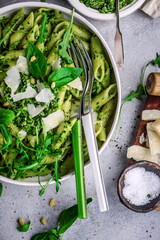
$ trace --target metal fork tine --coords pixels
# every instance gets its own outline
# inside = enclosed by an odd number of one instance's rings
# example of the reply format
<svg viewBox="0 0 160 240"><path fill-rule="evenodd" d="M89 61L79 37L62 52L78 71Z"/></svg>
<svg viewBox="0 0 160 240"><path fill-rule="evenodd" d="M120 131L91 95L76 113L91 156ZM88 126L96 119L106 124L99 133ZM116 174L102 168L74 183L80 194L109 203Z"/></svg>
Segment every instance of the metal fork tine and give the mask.
<svg viewBox="0 0 160 240"><path fill-rule="evenodd" d="M75 48L73 44L74 43L69 44L71 45L72 54L72 58L76 67L80 67L80 65L78 61L78 59Z"/></svg>

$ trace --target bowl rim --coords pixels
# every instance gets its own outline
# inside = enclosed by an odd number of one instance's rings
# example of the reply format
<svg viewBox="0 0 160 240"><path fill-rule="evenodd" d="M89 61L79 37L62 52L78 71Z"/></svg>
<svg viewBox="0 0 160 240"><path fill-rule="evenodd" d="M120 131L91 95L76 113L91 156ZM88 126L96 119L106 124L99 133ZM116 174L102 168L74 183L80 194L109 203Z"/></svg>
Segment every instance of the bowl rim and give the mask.
<svg viewBox="0 0 160 240"><path fill-rule="evenodd" d="M104 14L99 12L99 11L86 6L83 2L82 4L79 0L68 0L69 3L78 11L82 14L93 19L100 20L112 20L116 19L116 14L114 13L110 13ZM146 1L144 0L134 0L133 2L122 9L120 11L120 18L126 17L128 15L132 13L140 7Z"/></svg>
<svg viewBox="0 0 160 240"><path fill-rule="evenodd" d="M121 100L121 88L120 79L117 67L110 49L109 49L108 45L102 36L94 26L83 17L77 13L75 11L74 15L75 19L81 22L97 35L101 42L109 57L114 73L117 86L118 93L117 100L117 105L114 118L111 129L108 135L107 139L100 149L99 151L99 155L103 152L109 141L110 140L118 120L118 116L120 108ZM45 7L53 9L56 9L61 11L70 16L72 12L73 11L69 9L55 4L39 2L20 2L22 3L17 3L6 6L2 8L0 8L0 16L6 14L11 11L12 12L24 7L25 8L34 8ZM32 181L32 179L36 179L36 177L31 177L27 179L31 181L27 181L21 180L22 181L14 180L10 179L0 175L0 180L4 181L5 182L14 184L18 185L29 186L39 186L38 180L35 182ZM70 173L69 173L61 178L60 180L61 182L67 179L71 176L74 175L74 171ZM47 182L46 177L41 177L41 183L44 184ZM89 162L85 164L85 168L89 166L91 162ZM55 183L55 181L52 181L51 184Z"/></svg>

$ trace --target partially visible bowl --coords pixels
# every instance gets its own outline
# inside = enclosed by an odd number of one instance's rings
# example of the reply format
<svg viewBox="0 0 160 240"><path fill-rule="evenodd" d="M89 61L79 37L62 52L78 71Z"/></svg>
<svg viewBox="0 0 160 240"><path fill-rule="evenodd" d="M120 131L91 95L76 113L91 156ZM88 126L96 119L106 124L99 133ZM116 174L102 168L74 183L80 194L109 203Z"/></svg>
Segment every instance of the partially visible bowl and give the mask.
<svg viewBox="0 0 160 240"><path fill-rule="evenodd" d="M120 80L117 68L114 59L110 50L107 44L103 38L97 30L97 29L81 16L79 14L75 13L74 15L74 19L75 23L79 25L84 27L91 32L96 34L99 38L101 41L104 51L106 58L113 70L112 75L112 80L117 83L118 94L117 101L117 108L116 108L114 120L110 131L106 141L102 146L99 151L99 155L104 150L108 143L112 135L116 125L118 118L119 111L120 107L121 97L121 93ZM63 12L65 17L69 19L70 19L72 11L66 8L56 5L48 3L36 2L23 2L21 3L20 3L9 5L0 9L0 17L9 15L13 13L22 8L25 8L26 12L27 13L40 7L45 7L59 10ZM27 178L26 180L20 181L14 180L4 177L0 175L0 180L14 184L20 185L33 186L37 186L39 185L37 177ZM47 175L48 176L41 177L41 183L44 184L49 180L51 176ZM61 181L62 181L68 178L75 173L74 172L73 170L72 172L62 177ZM89 162L84 165L86 166L90 165Z"/></svg>
<svg viewBox="0 0 160 240"><path fill-rule="evenodd" d="M98 20L112 20L116 19L116 14L114 13L109 13L105 14L101 13L98 11L92 8L87 7L86 5L82 3L78 0L68 0L69 3L78 11L82 14L88 17ZM134 0L133 2L122 9L120 11L120 17L124 17L132 13L136 10L143 4L145 0Z"/></svg>

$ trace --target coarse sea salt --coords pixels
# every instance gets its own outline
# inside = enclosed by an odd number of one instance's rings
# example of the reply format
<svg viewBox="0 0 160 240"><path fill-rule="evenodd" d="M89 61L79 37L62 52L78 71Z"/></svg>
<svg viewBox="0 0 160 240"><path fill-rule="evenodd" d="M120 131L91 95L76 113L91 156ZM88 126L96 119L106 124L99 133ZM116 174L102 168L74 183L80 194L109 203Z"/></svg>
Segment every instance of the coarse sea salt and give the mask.
<svg viewBox="0 0 160 240"><path fill-rule="evenodd" d="M160 179L158 175L152 172L144 170L146 169L142 167L137 167L135 168L130 170L125 174L124 187L122 190L122 193L126 200L132 204L139 206L144 205L148 203L155 198L160 194Z"/></svg>

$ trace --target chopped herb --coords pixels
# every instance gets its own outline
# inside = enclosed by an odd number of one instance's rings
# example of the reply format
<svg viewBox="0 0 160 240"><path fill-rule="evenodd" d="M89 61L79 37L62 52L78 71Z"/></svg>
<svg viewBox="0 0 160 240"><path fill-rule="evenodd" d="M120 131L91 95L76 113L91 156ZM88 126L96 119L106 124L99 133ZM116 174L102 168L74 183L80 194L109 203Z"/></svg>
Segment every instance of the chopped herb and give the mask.
<svg viewBox="0 0 160 240"><path fill-rule="evenodd" d="M80 76L83 70L84 69L79 68L69 67L64 67L66 68L61 68L56 70L49 76L48 81L51 83L55 82L55 86L53 87L60 87L65 85L74 80Z"/></svg>
<svg viewBox="0 0 160 240"><path fill-rule="evenodd" d="M47 37L46 32L48 32L48 30L46 26L46 25L48 22L47 18L47 14L46 13L42 13L43 19L40 31L41 33L39 38L39 42L41 43L46 41L44 40L48 38Z"/></svg>
<svg viewBox="0 0 160 240"><path fill-rule="evenodd" d="M29 42L27 56L28 63L29 69L31 73L35 78L39 78L44 79L46 71L47 71L47 62L45 56L43 54L33 43Z"/></svg>
<svg viewBox="0 0 160 240"><path fill-rule="evenodd" d="M150 196L150 194L147 194L148 199Z"/></svg>
<svg viewBox="0 0 160 240"><path fill-rule="evenodd" d="M19 232L27 232L29 229L31 222L28 222L30 223L23 225L25 226L18 226L17 229Z"/></svg>
<svg viewBox="0 0 160 240"><path fill-rule="evenodd" d="M118 132L120 121L121 114L122 108L125 103L129 101L132 101L133 98L135 98L139 100L142 100L142 95L143 95L145 94L143 86L140 84L139 84L137 88L137 91L132 91L129 96L125 99L121 105L119 114L118 119L116 134L115 139L117 138Z"/></svg>
<svg viewBox="0 0 160 240"><path fill-rule="evenodd" d="M67 64L71 64L72 62L72 60L70 60L70 57L67 51L68 48L70 47L69 42L71 35L71 31L73 22L73 18L75 9L73 9L71 19L70 24L65 33L62 40L59 44L59 45L61 48L59 49L59 53L60 55Z"/></svg>
<svg viewBox="0 0 160 240"><path fill-rule="evenodd" d="M3 185L4 184L0 183L0 198L2 196L3 190Z"/></svg>
<svg viewBox="0 0 160 240"><path fill-rule="evenodd" d="M145 73L147 68L151 63L153 66L156 65L160 68L160 56L157 52L156 57L156 59L155 60L151 60L151 61L147 63L144 69L142 77L142 83L145 94L147 97L146 87L145 89L144 81Z"/></svg>
<svg viewBox="0 0 160 240"><path fill-rule="evenodd" d="M75 222L78 217L78 205L75 205L71 207L62 211L60 215L58 223L58 227L53 229L47 230L45 232L34 235L31 239L32 240L60 240L62 239L60 235L61 234L62 234ZM88 199L87 200L87 204L88 204L93 200L90 198Z"/></svg>

